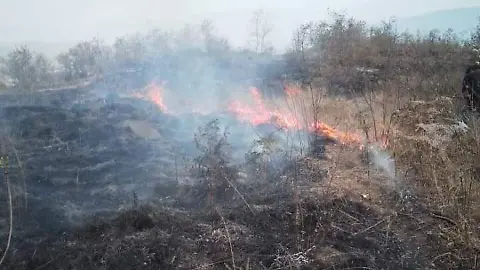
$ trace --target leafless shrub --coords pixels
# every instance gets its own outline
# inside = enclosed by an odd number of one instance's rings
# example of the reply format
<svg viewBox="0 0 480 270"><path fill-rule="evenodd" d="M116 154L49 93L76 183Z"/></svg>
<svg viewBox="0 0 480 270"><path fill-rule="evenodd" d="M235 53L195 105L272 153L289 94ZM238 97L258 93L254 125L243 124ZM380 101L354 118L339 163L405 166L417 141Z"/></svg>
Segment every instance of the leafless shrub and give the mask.
<svg viewBox="0 0 480 270"><path fill-rule="evenodd" d="M396 32L394 21L386 22L379 27L368 27L364 22L333 12L332 20L302 25L294 35L294 46L285 60L290 63L290 77L303 83L304 88L313 89L317 96L320 89L327 89L327 100L339 95L349 97L355 108L357 125L369 142L381 142L395 158L409 185L422 195L423 201L444 220L453 222L453 228L442 228L441 233L447 240L443 244L454 243L455 247L449 250L460 257L461 250L478 250L480 237L474 224L478 224L479 212L478 157L478 117L470 117L468 121L469 131L465 133L457 132L440 142L433 142L440 134L419 134L422 124L451 127L459 117L457 113L462 106L458 103L462 77L467 66L474 63L478 52L478 30L469 41L460 40L450 29L444 33L434 30L425 36ZM323 103L312 104L312 114L322 110ZM464 260L474 260L470 257Z"/></svg>
<svg viewBox="0 0 480 270"><path fill-rule="evenodd" d="M207 199L211 205L218 201L229 201L235 194L235 183L237 179L238 171L235 167L230 164L229 147L227 139L228 135L227 131L222 132L218 120L216 119L209 122L204 127L199 127L197 132L194 137L197 148L201 154L194 160L193 174L201 179L197 188L201 190L201 200Z"/></svg>

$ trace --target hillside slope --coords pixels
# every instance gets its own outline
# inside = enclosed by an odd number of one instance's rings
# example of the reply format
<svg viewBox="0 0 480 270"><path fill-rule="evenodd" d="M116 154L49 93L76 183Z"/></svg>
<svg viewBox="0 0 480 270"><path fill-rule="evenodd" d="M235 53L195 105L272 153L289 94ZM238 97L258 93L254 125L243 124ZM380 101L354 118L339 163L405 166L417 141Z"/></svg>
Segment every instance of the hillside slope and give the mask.
<svg viewBox="0 0 480 270"><path fill-rule="evenodd" d="M468 37L479 21L480 11L480 6L478 7L464 8L444 10L438 11L417 16L407 17L397 19L397 26L399 31L408 31L414 33L418 30L422 33L428 33L432 29L437 29L443 32L450 28L463 37Z"/></svg>

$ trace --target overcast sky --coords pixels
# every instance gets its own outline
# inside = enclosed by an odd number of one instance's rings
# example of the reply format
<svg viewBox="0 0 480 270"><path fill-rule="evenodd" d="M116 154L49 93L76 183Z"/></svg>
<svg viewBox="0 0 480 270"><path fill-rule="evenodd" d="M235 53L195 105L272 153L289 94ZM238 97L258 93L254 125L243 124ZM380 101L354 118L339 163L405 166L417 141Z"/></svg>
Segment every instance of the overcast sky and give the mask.
<svg viewBox="0 0 480 270"><path fill-rule="evenodd" d="M124 34L155 27L170 28L200 21L205 18L211 19L220 33L227 36L235 46L241 46L245 41L248 32L246 25L253 11L260 8L264 9L274 30L270 38L274 43L284 47L290 40L292 32L301 22L325 19L328 8L339 11L344 10L350 15L368 22L375 22L395 16L400 17L415 15L437 10L478 5L478 0L394 0L234 0L109 0L0 0L0 42L11 42L37 41L46 42L71 42L96 36L109 40Z"/></svg>

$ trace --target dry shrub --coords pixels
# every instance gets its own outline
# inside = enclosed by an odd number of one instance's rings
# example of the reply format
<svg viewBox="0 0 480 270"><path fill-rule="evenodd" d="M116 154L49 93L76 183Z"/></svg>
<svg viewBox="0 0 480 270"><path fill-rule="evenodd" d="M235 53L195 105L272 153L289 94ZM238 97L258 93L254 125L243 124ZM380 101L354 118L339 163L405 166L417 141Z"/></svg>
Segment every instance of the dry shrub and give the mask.
<svg viewBox="0 0 480 270"><path fill-rule="evenodd" d="M230 150L227 138L227 130L222 133L217 119L214 119L198 129L198 131L195 135L195 142L200 154L195 160L195 164L191 172L197 177L201 179L195 188L197 194L196 199L200 200L200 203L205 203L207 198L209 204L219 201L227 201L234 196L234 183L237 178L238 172L236 168L230 164Z"/></svg>
<svg viewBox="0 0 480 270"><path fill-rule="evenodd" d="M421 194L424 201L434 213L438 213L438 217L446 220L453 226L441 229L443 238L449 243L446 247L457 250L480 250L480 235L477 227L480 220L480 183L479 179L480 157L480 145L478 127L478 118L471 119L470 128L464 132L460 126L452 121L455 116L453 102L448 98L440 98L434 101L428 102L417 101L411 102L403 109L396 113L394 122L398 130L392 144L392 148L398 164L405 173L405 179L411 185L416 187L417 192Z"/></svg>
<svg viewBox="0 0 480 270"><path fill-rule="evenodd" d="M464 69L468 64L469 45L463 43L451 33L440 34L434 30L427 36L413 36L407 33L396 33L393 21L378 27L368 28L365 23L339 14L333 14L331 22L321 22L302 26L295 37L295 47L289 59L295 77L311 89L326 89L322 91L314 90L308 109L313 118L334 125L338 123L349 131L362 132L370 142L380 141L389 145L388 151L393 154L399 170L404 172L403 177L414 193L420 194L420 204L425 203L429 212L435 212L440 219L454 225L445 228L438 224L440 230L435 231L442 240L434 252L448 251L457 256L463 256L462 252L478 250L480 235L475 229L478 219L480 185L478 179L478 134L472 121L470 132L461 133L455 121L457 109L456 104ZM394 203L382 203L382 207L395 208ZM419 214L419 218L425 221L430 217ZM444 95L450 98L438 98Z"/></svg>

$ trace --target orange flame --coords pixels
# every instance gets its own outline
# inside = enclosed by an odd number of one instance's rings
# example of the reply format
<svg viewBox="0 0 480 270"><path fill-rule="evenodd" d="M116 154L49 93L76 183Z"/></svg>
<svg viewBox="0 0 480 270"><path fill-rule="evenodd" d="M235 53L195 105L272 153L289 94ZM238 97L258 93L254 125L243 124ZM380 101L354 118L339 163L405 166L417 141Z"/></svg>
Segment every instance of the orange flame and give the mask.
<svg viewBox="0 0 480 270"><path fill-rule="evenodd" d="M298 88L286 85L285 87L284 85L284 90L288 97L293 97L298 95L301 94L301 90Z"/></svg>
<svg viewBox="0 0 480 270"><path fill-rule="evenodd" d="M163 97L164 91L163 87L159 86L154 82L152 82L143 89L146 90L146 93L135 93L133 94L135 97L149 100L156 104L163 112L167 112L167 108L165 104L164 103Z"/></svg>
<svg viewBox="0 0 480 270"><path fill-rule="evenodd" d="M258 125L268 123L273 123L277 125L282 128L289 129L300 129L300 125L297 119L291 114L287 112L282 112L278 110L269 110L265 104L258 89L256 88L251 88L250 93L255 104L255 106L251 106L243 104L238 101L231 102L228 106L228 111L232 113L240 120L248 122L254 125Z"/></svg>
<svg viewBox="0 0 480 270"><path fill-rule="evenodd" d="M326 124L319 121L315 122L317 123L312 123L309 128L309 131L315 133L319 135L322 135L334 140L337 141L341 142L343 144L361 144L362 140L362 136L358 134L354 133L348 133L340 131Z"/></svg>
<svg viewBox="0 0 480 270"><path fill-rule="evenodd" d="M237 101L230 103L228 107L229 112L233 113L238 119L249 122L254 125L269 123L273 123L282 128L298 130L306 130L313 133L324 136L344 144L361 144L363 138L359 134L353 133L346 133L338 130L320 121L315 122L305 127L292 113L287 110L274 109L270 110L266 106L258 89L256 88L251 88L250 93L254 102L255 106L244 105ZM288 96L298 95L301 91L296 88L285 87L285 91Z"/></svg>
<svg viewBox="0 0 480 270"><path fill-rule="evenodd" d="M380 147L383 148L387 148L390 143L388 134L382 133L382 134L379 139L376 140L379 141L380 141Z"/></svg>
<svg viewBox="0 0 480 270"><path fill-rule="evenodd" d="M303 130L332 139L342 144L353 144L363 148L363 138L360 134L353 132L343 132L327 124L320 121L305 124L290 111L286 109L278 108L269 108L266 104L258 88L252 87L249 92L254 104L246 104L236 100L229 103L227 108L228 112L232 113L238 120L247 122L256 125L271 123L276 125L280 128L288 130ZM163 112L167 113L167 107L164 103L164 83L160 86L153 82L143 89L142 93L133 93L135 97L149 100L157 105ZM289 86L285 86L284 91L289 98L301 94L301 90L297 88ZM388 143L387 137L381 137L382 147L386 147ZM187 101L183 100L183 106L192 105ZM193 113L197 111L192 106L189 106Z"/></svg>

